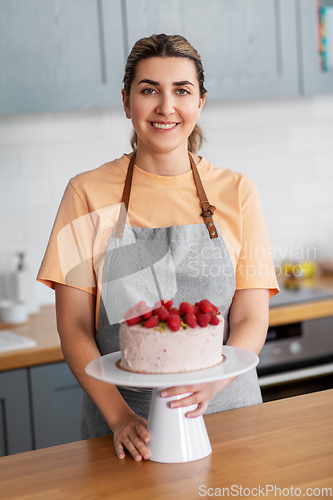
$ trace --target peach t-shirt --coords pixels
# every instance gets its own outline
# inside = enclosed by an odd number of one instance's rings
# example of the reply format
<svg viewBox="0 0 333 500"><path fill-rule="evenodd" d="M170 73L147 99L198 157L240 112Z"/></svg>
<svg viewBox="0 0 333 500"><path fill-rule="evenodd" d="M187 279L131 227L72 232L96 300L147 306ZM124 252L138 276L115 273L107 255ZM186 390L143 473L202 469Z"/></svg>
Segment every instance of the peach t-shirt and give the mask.
<svg viewBox="0 0 333 500"><path fill-rule="evenodd" d="M124 183L129 162L128 156L124 154L121 158L109 162L94 170L80 174L70 180L61 202L47 248L37 279L53 289L56 283L68 284L97 295L96 324L98 323L103 266L103 256L118 217ZM257 190L252 181L242 174L223 168L219 168L202 157L197 166L209 202L216 207L214 218L229 251L236 275L236 290L251 288L265 288L270 290L270 297L278 292L278 288L267 230ZM161 176L149 173L134 166L133 176L127 223L134 227L144 227L151 228L193 224L202 224L201 207L193 177L192 171L176 176ZM84 279L71 281L65 277L70 270L82 261L86 262L88 271Z"/></svg>

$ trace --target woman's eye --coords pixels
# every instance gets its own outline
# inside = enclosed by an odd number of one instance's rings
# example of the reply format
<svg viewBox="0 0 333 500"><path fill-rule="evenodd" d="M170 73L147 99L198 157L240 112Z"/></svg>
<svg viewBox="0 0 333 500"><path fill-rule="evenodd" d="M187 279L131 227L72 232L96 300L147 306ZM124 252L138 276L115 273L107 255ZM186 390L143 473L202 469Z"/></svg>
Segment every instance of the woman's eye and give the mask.
<svg viewBox="0 0 333 500"><path fill-rule="evenodd" d="M190 93L185 89L178 89L177 92L181 95L185 95Z"/></svg>
<svg viewBox="0 0 333 500"><path fill-rule="evenodd" d="M156 92L155 91L155 90L151 88L146 88L148 89L145 89L141 92L144 94L150 95Z"/></svg>

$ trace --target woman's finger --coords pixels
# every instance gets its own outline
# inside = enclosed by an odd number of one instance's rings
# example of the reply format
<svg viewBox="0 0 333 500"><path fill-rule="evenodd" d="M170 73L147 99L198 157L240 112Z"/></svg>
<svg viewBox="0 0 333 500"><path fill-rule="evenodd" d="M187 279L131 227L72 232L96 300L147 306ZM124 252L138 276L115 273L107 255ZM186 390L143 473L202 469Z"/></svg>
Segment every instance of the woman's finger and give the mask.
<svg viewBox="0 0 333 500"><path fill-rule="evenodd" d="M136 426L136 430L138 434L144 443L148 443L150 440L150 435L148 431L146 426L143 424L139 424Z"/></svg>
<svg viewBox="0 0 333 500"><path fill-rule="evenodd" d="M178 400L171 401L170 403L170 407L173 408L180 408L200 403L200 398L199 393L193 393L185 397Z"/></svg>
<svg viewBox="0 0 333 500"><path fill-rule="evenodd" d="M200 402L197 407L194 411L187 412L185 415L185 417L192 418L200 416L204 414L208 406L208 404L201 402Z"/></svg>
<svg viewBox="0 0 333 500"><path fill-rule="evenodd" d="M125 454L123 446L121 442L119 441L115 441L115 450L118 458L122 459L125 458Z"/></svg>
<svg viewBox="0 0 333 500"><path fill-rule="evenodd" d="M137 448L133 443L129 436L127 439L123 441L123 445L125 446L128 451L132 456L134 460L138 461L142 460L142 456L140 452L139 452Z"/></svg>

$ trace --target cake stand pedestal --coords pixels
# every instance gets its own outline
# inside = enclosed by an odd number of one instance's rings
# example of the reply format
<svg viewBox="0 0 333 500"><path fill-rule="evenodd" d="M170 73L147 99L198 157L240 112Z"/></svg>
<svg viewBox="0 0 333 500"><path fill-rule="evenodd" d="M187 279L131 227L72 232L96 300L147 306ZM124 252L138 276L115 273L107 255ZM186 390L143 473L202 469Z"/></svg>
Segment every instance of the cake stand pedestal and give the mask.
<svg viewBox="0 0 333 500"><path fill-rule="evenodd" d="M185 394L164 399L161 395L163 389L177 386L211 382L237 376L248 371L257 366L259 359L257 355L247 350L229 346L223 346L223 362L211 368L190 372L166 374L146 374L130 372L120 368L120 352L112 353L96 359L89 363L86 368L86 373L95 379L121 386L144 387L149 387L153 389L148 421L148 429L151 439L147 446L150 452L150 460L165 463L177 463L188 462L204 458L210 454L212 450L203 417L187 418L184 414L196 408L197 404L181 408L170 408L170 402L183 398Z"/></svg>

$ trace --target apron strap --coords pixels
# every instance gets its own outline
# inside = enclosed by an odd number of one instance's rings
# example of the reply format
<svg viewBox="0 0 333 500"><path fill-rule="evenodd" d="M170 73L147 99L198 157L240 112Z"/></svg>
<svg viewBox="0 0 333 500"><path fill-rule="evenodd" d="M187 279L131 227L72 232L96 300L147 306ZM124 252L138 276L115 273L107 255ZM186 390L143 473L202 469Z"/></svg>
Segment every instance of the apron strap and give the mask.
<svg viewBox="0 0 333 500"><path fill-rule="evenodd" d="M204 223L205 223L209 233L211 239L218 237L218 234L213 221L213 214L217 207L210 205L209 201L207 200L207 196L204 189L199 173L195 163L190 153L189 154L190 162L193 173L194 179L196 186L202 209L202 213L200 214L203 218Z"/></svg>
<svg viewBox="0 0 333 500"><path fill-rule="evenodd" d="M122 238L125 226L126 219L128 211L131 187L135 160L136 155L136 151L134 151L131 157L128 168L124 186L122 198L122 202L114 236L118 238Z"/></svg>
<svg viewBox="0 0 333 500"><path fill-rule="evenodd" d="M190 153L189 154L190 162L196 186L202 209L201 215L208 230L211 239L218 237L216 229L213 222L213 214L217 207L211 205L208 201L200 176L194 161ZM122 238L125 226L129 203L131 188L136 152L135 150L131 157L128 168L123 191L122 202L114 236L118 238Z"/></svg>

